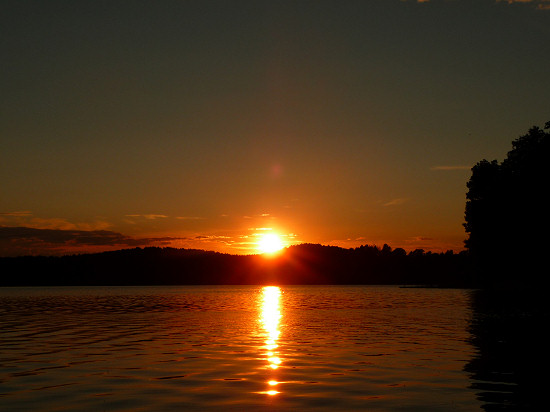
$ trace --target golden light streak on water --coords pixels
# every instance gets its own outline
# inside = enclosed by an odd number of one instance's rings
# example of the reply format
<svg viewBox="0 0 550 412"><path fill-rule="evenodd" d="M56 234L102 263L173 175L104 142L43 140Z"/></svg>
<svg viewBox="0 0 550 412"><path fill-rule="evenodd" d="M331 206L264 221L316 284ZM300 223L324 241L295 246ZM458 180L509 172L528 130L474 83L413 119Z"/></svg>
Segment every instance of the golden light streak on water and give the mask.
<svg viewBox="0 0 550 412"><path fill-rule="evenodd" d="M279 326L281 317L280 301L281 291L279 287L273 286L262 287L262 303L260 320L266 333L265 348L265 355L268 363L268 367L274 371L283 363L276 350L278 347L278 341L280 334ZM264 392L269 395L275 395L281 392L272 389ZM268 386L274 386L279 383L276 379L272 379L268 381Z"/></svg>

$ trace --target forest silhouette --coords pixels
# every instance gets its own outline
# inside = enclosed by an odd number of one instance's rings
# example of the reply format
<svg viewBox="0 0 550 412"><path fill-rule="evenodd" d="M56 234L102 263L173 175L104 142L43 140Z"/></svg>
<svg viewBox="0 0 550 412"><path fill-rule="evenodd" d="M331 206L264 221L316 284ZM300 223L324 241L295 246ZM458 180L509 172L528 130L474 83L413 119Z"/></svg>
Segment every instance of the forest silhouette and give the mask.
<svg viewBox="0 0 550 412"><path fill-rule="evenodd" d="M547 202L548 185L550 174L548 163L550 159L550 133L546 132L550 127L550 121L545 124L544 130L534 126L524 135L512 142L513 149L507 154L507 158L502 162L482 160L473 167L468 187L464 226L469 236L465 243L471 259L477 285L486 288L510 289L520 287L540 286L549 282L543 272L547 262L546 258L550 223Z"/></svg>
<svg viewBox="0 0 550 412"><path fill-rule="evenodd" d="M472 386L485 411L504 410L544 410L548 402L543 381L535 370L540 365L544 342L540 339L541 331L550 319L550 314L547 304L547 236L549 228L549 217L546 204L546 195L549 178L548 161L550 157L550 121L543 128L533 127L524 135L512 142L512 149L501 163L484 159L474 165L468 187L464 226L468 235L465 243L468 253L470 275L476 288L471 295L472 318L470 323L471 343L476 349L476 355L464 366L472 381Z"/></svg>
<svg viewBox="0 0 550 412"><path fill-rule="evenodd" d="M3 274L17 274L17 276L2 276L0 285L174 285L207 284L241 284L245 285L278 284L284 285L303 284L386 284L449 286L464 286L467 259L465 253L456 254L451 251L439 254L417 250L407 254L402 248L393 249L386 244L381 248L374 246L363 246L351 249L315 244L302 244L289 247L275 257L266 258L262 255L234 255L200 250L150 247L129 249L108 252L57 257L33 256L1 258L0 265Z"/></svg>
<svg viewBox="0 0 550 412"><path fill-rule="evenodd" d="M418 249L407 253L404 249L366 245L351 249L315 244L304 244L288 247L275 258L268 259L260 255L233 255L201 250L151 247L128 249L99 253L56 257L48 256L0 257L0 286L33 285L133 285L246 284L377 284L424 285L443 287L479 287L489 289L509 289L539 286L548 282L542 270L545 266L550 220L546 204L547 184L549 180L550 138L548 121L543 130L535 126L512 143L512 149L502 163L483 159L472 168L472 174L467 186L464 226L468 237L465 241L466 250L457 254L453 252L433 253Z"/></svg>

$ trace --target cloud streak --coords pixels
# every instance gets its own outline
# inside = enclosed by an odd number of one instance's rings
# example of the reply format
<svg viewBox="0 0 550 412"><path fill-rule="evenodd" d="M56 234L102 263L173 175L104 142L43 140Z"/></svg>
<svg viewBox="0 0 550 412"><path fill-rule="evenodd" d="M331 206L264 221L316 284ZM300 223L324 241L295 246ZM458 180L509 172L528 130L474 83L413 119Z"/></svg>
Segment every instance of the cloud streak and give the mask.
<svg viewBox="0 0 550 412"><path fill-rule="evenodd" d="M445 165L441 166L434 166L430 168L430 170L435 171L447 171L466 170L471 170L472 166L462 165Z"/></svg>
<svg viewBox="0 0 550 412"><path fill-rule="evenodd" d="M0 225L7 226L27 227L36 229L83 230L89 231L92 230L104 230L112 226L107 222L98 220L91 223L74 223L62 218L45 218L37 217L30 211L15 211L0 213Z"/></svg>
<svg viewBox="0 0 550 412"><path fill-rule="evenodd" d="M140 218L148 219L146 220L152 220L168 218L168 216L167 215L159 214L129 214L125 216L127 217Z"/></svg>
<svg viewBox="0 0 550 412"><path fill-rule="evenodd" d="M0 226L0 257L32 255L57 256L84 253L92 253L139 247L168 247L216 250L230 246L236 250L253 252L253 248L249 245L256 244L247 236L231 236L216 234L197 234L180 237L144 237L140 238L127 235L119 232L107 230L89 230L38 228L23 226ZM243 238L249 238L250 242L242 242Z"/></svg>
<svg viewBox="0 0 550 412"><path fill-rule="evenodd" d="M32 212L30 211L15 211L13 212L8 212L0 213L0 216L13 217L21 217L32 216Z"/></svg>
<svg viewBox="0 0 550 412"><path fill-rule="evenodd" d="M410 199L406 198L395 198L397 199L393 199L388 202L384 203L383 206L396 206L401 205L408 201Z"/></svg>
<svg viewBox="0 0 550 412"><path fill-rule="evenodd" d="M0 227L0 248L3 256L31 255L44 254L58 254L75 253L87 251L99 251L130 247L161 246L168 246L183 238L167 237L136 238L112 231L102 230L89 230L42 229L29 227Z"/></svg>

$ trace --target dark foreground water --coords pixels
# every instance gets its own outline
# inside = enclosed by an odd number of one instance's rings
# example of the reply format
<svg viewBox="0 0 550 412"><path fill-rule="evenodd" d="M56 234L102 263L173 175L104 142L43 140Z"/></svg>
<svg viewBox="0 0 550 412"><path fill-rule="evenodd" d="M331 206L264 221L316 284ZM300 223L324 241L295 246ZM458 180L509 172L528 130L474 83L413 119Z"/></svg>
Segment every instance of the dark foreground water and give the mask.
<svg viewBox="0 0 550 412"><path fill-rule="evenodd" d="M496 332L486 333L496 315L480 309L473 291L358 286L257 287L256 286L186 287L0 288L0 410L97 411L249 410L442 411L465 411L522 407L527 408L532 400L521 391L523 387L509 358L515 355L502 346L488 347Z"/></svg>

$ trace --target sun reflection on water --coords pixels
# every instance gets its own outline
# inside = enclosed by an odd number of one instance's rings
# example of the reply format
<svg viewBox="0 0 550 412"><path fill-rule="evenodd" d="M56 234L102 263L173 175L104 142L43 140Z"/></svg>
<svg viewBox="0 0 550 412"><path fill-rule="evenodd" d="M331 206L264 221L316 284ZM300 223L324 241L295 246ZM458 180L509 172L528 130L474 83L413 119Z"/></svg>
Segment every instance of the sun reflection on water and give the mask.
<svg viewBox="0 0 550 412"><path fill-rule="evenodd" d="M275 286L262 287L262 303L260 320L266 333L265 347L265 355L268 363L268 367L273 371L279 368L282 361L278 355L278 341L280 334L279 325L281 317L280 302L281 291L279 287ZM272 379L267 382L270 387L275 387L279 383L272 375ZM271 389L264 392L269 395L275 395L281 392Z"/></svg>

